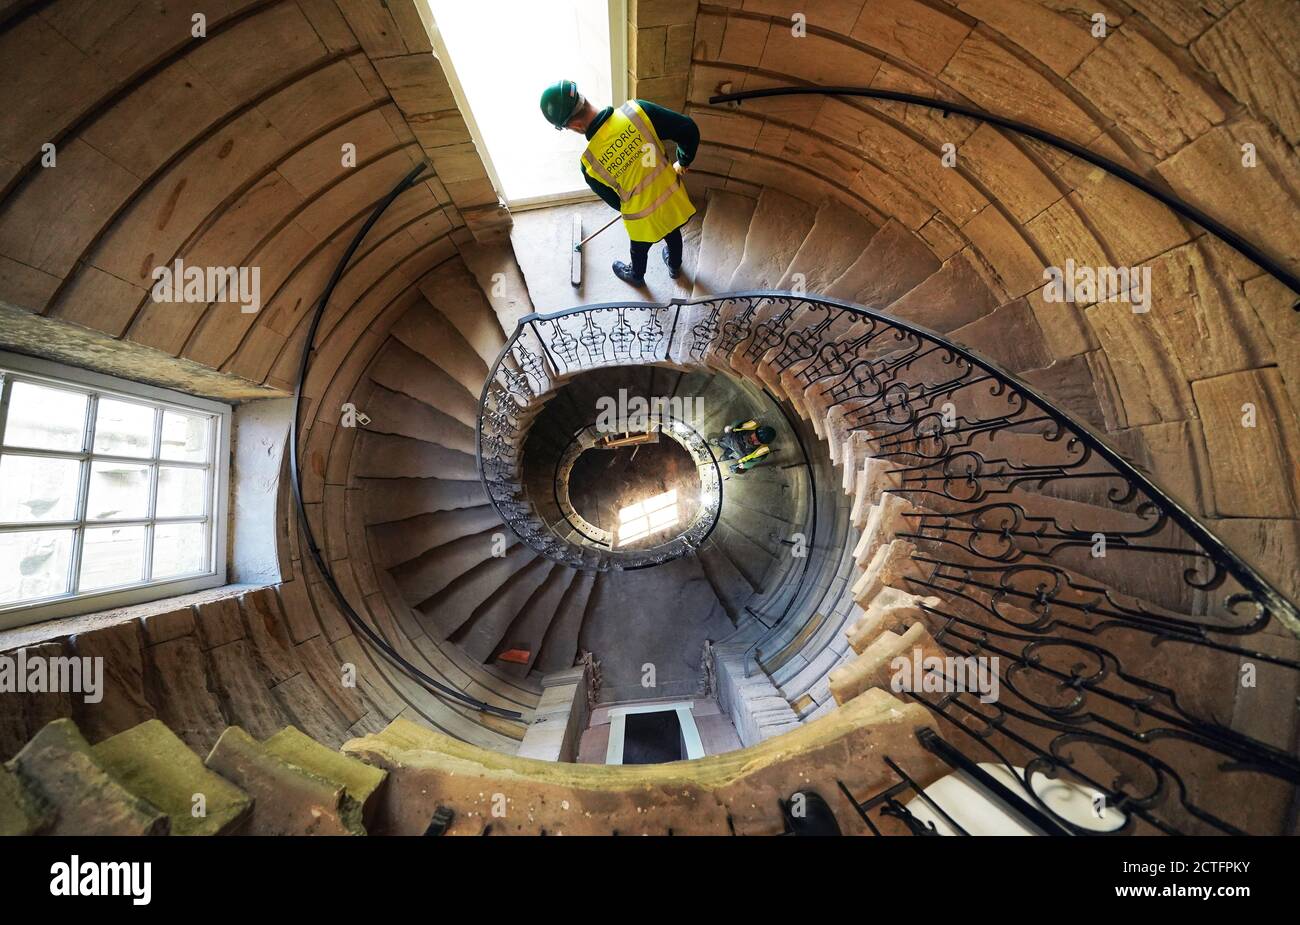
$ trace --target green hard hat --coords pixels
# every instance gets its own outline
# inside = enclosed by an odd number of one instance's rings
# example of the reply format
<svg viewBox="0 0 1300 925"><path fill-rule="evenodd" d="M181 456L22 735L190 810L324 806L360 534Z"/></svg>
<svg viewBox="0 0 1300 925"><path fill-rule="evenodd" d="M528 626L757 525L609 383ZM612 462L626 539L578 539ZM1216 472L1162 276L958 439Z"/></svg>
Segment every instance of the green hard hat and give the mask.
<svg viewBox="0 0 1300 925"><path fill-rule="evenodd" d="M573 80L561 80L549 86L543 91L540 102L542 112L546 119L558 130L563 129L583 100Z"/></svg>

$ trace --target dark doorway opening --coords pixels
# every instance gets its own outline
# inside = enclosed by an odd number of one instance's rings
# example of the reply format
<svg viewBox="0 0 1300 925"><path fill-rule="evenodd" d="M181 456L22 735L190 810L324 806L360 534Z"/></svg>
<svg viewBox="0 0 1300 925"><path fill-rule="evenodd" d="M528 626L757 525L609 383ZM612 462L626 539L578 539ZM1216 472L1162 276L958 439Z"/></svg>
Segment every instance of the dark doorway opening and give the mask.
<svg viewBox="0 0 1300 925"><path fill-rule="evenodd" d="M626 714L625 726L623 764L652 764L684 760L681 728L675 709L664 711Z"/></svg>

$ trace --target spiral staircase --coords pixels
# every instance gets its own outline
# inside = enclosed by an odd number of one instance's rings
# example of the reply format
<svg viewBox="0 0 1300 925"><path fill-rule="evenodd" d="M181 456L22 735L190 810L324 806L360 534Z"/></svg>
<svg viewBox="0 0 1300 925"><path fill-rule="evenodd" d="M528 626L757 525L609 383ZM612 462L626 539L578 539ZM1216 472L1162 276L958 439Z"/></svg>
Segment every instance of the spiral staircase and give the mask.
<svg viewBox="0 0 1300 925"><path fill-rule="evenodd" d="M878 209L822 176L773 172L773 154L720 144L704 153L689 182L701 214L686 229L685 273L674 282L655 258L646 293L598 276L574 294L554 275L572 207L506 217L464 164L430 138L420 26L390 0L391 23L332 3L233 3L201 54L169 34L136 60L108 39L138 32L132 13L95 36L73 35L72 3L37 4L4 19L5 41L69 43L123 79L110 94L85 77L60 112L25 113L22 129L56 134L95 202L53 236L33 236L4 297L64 333L13 316L10 346L56 341L74 354L93 331L159 351L139 363L151 379L240 400L297 394L296 423L276 491L280 582L195 597L95 625L62 622L8 631L0 650L105 657L111 683L101 704L34 696L0 701L0 833L777 834L800 831L796 801L815 794L845 834L954 834L979 823L1046 834L1285 834L1294 823L1300 619L1286 575L1251 563L1210 528L1179 470L1203 464L1175 440L1144 442L1118 423L1127 399L1101 350L1063 353L1077 322L1055 326L979 248L961 247L953 228ZM668 546L620 554L577 530L555 490L555 474L603 395L701 397L704 415L685 424L707 439L729 421L757 416L779 428L773 460L741 477L716 464L718 493L704 529ZM574 761L597 714L629 701L712 700L741 747L690 762L619 767ZM218 305L164 316L140 296L144 252L265 259L275 282L261 314L232 318ZM209 122L120 175L94 160L115 118L152 98L187 99L189 70L220 85ZM690 111L721 138L754 116L707 106L716 71L768 72L711 31L766 22L766 16L702 9ZM951 689L951 663L923 672L940 683L899 689L892 660L919 651L928 657L999 659L1000 699ZM68 189L63 174L13 169L0 206L0 245ZM236 81L224 56L244 55L249 37L296 27L306 39ZM381 152L341 179L327 169L345 136ZM225 137L234 119L269 119L260 151ZM587 252L589 278L622 249L612 238ZM198 175L212 188L198 206L176 194ZM788 131L789 110L772 104L767 125ZM344 404L366 412L363 426L339 424ZM325 94L337 105L319 113L307 101ZM198 792L209 808L200 821L189 811Z"/></svg>

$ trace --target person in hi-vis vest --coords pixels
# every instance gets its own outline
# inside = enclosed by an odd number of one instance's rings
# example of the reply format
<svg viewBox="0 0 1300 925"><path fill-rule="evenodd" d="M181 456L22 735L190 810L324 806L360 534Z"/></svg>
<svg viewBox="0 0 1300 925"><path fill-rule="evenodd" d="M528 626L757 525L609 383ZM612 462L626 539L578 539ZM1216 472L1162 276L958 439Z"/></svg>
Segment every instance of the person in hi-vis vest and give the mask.
<svg viewBox="0 0 1300 925"><path fill-rule="evenodd" d="M580 161L587 184L611 207L621 212L631 243L631 264L614 261L613 271L623 281L640 286L644 281L649 250L656 241L664 240L663 258L673 279L679 277L682 258L681 226L696 212L681 178L697 152L700 136L696 123L687 116L642 100L629 100L621 106L598 109L578 92L575 82L566 79L550 86L541 95L541 110L555 129L567 128L584 135L589 141ZM676 143L675 161L666 154L664 137Z"/></svg>

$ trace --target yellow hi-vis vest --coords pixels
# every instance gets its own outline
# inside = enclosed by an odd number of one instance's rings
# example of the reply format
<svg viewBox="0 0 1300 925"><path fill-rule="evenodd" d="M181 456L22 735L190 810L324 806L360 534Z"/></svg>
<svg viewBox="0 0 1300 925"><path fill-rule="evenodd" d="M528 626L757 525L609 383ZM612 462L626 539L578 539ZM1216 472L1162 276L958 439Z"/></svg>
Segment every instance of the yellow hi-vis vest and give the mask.
<svg viewBox="0 0 1300 925"><path fill-rule="evenodd" d="M592 138L582 156L583 169L593 177L616 191L621 201L621 212L630 240L655 243L688 220L696 212L686 189L644 111L635 101L630 100L612 112Z"/></svg>

